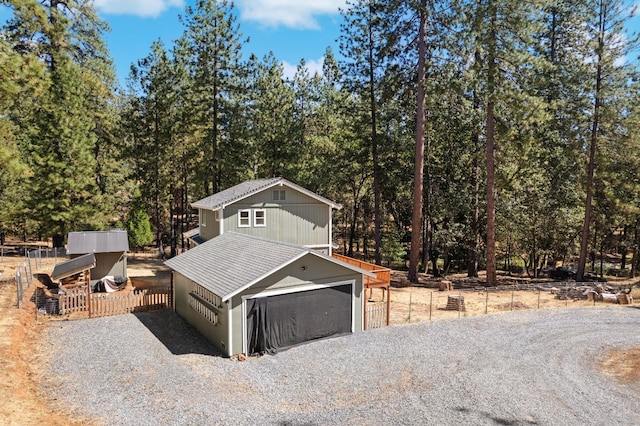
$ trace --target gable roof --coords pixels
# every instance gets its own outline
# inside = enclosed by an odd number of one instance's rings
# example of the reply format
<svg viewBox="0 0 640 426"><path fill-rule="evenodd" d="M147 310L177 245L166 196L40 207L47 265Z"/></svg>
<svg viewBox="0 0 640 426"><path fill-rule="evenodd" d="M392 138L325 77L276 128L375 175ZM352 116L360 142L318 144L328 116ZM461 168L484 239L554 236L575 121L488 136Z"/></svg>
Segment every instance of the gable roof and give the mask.
<svg viewBox="0 0 640 426"><path fill-rule="evenodd" d="M125 252L129 250L127 231L123 230L113 230L109 231L89 231L71 232L68 234L67 249L68 254L106 253L113 252Z"/></svg>
<svg viewBox="0 0 640 426"><path fill-rule="evenodd" d="M259 179L247 181L192 203L192 207L195 208L210 210L216 210L223 209L227 206L248 197L278 185L286 186L296 190L310 197L328 205L336 209L341 209L340 205L281 177L266 179Z"/></svg>
<svg viewBox="0 0 640 426"><path fill-rule="evenodd" d="M96 266L96 261L93 253L91 253L57 264L56 264L51 274L51 279L55 281L62 279L81 272L85 270L90 270Z"/></svg>
<svg viewBox="0 0 640 426"><path fill-rule="evenodd" d="M375 277L374 274L348 264L309 248L260 238L253 236L231 232L227 232L204 243L165 262L167 266L184 276L216 294L226 301L263 279L306 255L314 255L357 272Z"/></svg>

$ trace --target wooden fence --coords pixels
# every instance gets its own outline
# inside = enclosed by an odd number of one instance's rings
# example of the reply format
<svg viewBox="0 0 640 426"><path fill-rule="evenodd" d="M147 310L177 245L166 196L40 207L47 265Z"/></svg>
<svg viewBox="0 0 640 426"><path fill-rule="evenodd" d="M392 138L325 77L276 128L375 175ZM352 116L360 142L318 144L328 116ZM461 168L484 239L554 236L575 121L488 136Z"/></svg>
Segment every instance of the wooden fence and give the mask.
<svg viewBox="0 0 640 426"><path fill-rule="evenodd" d="M377 328L384 327L387 325L387 307L386 303L381 303L375 304L371 303L366 305L366 330Z"/></svg>
<svg viewBox="0 0 640 426"><path fill-rule="evenodd" d="M172 298L173 294L171 287L157 287L145 289L128 292L106 293L90 293L90 307L87 301L87 292L86 288L78 288L66 290L64 295L59 295L58 304L58 312L63 315L78 312L87 312L90 317L99 317L120 315L135 312L143 312L168 308L173 307L173 302Z"/></svg>

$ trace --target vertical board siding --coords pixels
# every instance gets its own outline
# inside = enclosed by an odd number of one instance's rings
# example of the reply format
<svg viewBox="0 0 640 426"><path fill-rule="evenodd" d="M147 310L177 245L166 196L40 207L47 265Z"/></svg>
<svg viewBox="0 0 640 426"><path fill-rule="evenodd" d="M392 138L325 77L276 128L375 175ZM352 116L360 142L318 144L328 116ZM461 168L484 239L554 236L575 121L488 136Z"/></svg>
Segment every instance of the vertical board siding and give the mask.
<svg viewBox="0 0 640 426"><path fill-rule="evenodd" d="M329 219L328 210L325 205L320 204L288 205L260 205L238 204L228 208L225 214L225 222L224 226L225 232L229 231L251 235L272 240L302 245L329 245ZM266 227L238 227L238 210L251 209L253 214L253 209L266 209ZM253 215L251 221L253 225Z"/></svg>

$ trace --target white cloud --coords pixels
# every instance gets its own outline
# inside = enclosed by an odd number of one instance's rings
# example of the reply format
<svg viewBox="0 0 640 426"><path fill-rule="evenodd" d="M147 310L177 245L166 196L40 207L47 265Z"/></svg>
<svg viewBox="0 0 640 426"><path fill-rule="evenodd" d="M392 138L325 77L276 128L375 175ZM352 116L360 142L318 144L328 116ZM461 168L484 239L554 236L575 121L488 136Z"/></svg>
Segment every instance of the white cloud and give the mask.
<svg viewBox="0 0 640 426"><path fill-rule="evenodd" d="M184 8L184 0L95 0L94 3L97 9L103 13L107 14L122 15L135 15L141 17L156 17L166 10L172 7Z"/></svg>
<svg viewBox="0 0 640 426"><path fill-rule="evenodd" d="M339 8L345 6L347 0L239 0L237 4L241 12L241 19L255 21L270 27L283 26L296 29L318 29L319 25L315 18L318 15L334 15L339 13Z"/></svg>
<svg viewBox="0 0 640 426"><path fill-rule="evenodd" d="M324 57L322 57L317 60L305 60L306 67L310 76L312 76L317 73L322 75L322 69L324 61ZM282 61L283 70L283 74L284 78L289 79L293 79L297 70L297 66L300 64L292 65L286 61Z"/></svg>

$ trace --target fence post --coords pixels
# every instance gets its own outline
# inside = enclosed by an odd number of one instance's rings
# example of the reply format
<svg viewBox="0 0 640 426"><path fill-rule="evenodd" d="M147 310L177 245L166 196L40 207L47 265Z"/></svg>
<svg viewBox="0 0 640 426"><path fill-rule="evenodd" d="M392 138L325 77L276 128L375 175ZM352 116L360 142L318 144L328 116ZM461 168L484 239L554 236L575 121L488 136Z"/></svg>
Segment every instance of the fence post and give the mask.
<svg viewBox="0 0 640 426"><path fill-rule="evenodd" d="M485 314L488 314L488 296L489 292L487 288L485 288L485 292L486 296L485 301Z"/></svg>
<svg viewBox="0 0 640 426"><path fill-rule="evenodd" d="M17 308L20 308L21 296L21 289L22 285L21 278L20 268L19 266L16 270L16 292Z"/></svg>
<svg viewBox="0 0 640 426"><path fill-rule="evenodd" d="M412 293L410 293L409 306L408 322L410 323L411 322L411 318L412 300Z"/></svg>
<svg viewBox="0 0 640 426"><path fill-rule="evenodd" d="M512 294L511 305L511 309L509 310L513 311L514 303L515 283L512 287Z"/></svg>
<svg viewBox="0 0 640 426"><path fill-rule="evenodd" d="M433 294L433 290L430 295L430 299L429 314L429 319L431 322L432 318L432 310Z"/></svg>

